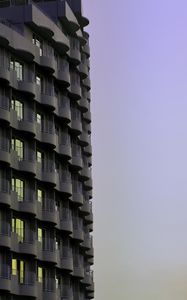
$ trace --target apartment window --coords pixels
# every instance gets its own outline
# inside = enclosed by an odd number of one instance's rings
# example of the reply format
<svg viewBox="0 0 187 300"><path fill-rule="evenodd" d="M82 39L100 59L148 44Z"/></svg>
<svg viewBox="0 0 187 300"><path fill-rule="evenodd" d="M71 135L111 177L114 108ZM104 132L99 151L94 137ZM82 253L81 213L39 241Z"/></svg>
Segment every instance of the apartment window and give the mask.
<svg viewBox="0 0 187 300"><path fill-rule="evenodd" d="M55 246L56 250L59 250L60 248L60 240L57 236L55 239Z"/></svg>
<svg viewBox="0 0 187 300"><path fill-rule="evenodd" d="M42 228L38 227L38 240L41 244L42 242L42 236L43 236L42 232Z"/></svg>
<svg viewBox="0 0 187 300"><path fill-rule="evenodd" d="M12 259L12 275L17 275L17 260L16 259Z"/></svg>
<svg viewBox="0 0 187 300"><path fill-rule="evenodd" d="M20 283L24 283L25 273L25 262L21 260L19 266L20 267L19 278Z"/></svg>
<svg viewBox="0 0 187 300"><path fill-rule="evenodd" d="M23 102L20 102L22 101L16 99L12 99L11 102L11 108L17 112L17 116L19 120L22 120L23 119L24 107Z"/></svg>
<svg viewBox="0 0 187 300"><path fill-rule="evenodd" d="M55 275L56 288L57 290L60 286L60 278L56 276Z"/></svg>
<svg viewBox="0 0 187 300"><path fill-rule="evenodd" d="M24 181L20 180L21 179L15 178L13 176L12 181L12 191L15 191L17 193L18 201L22 202L24 198Z"/></svg>
<svg viewBox="0 0 187 300"><path fill-rule="evenodd" d="M37 189L37 200L38 202L43 203L44 198L44 194L45 195L43 190L39 189Z"/></svg>
<svg viewBox="0 0 187 300"><path fill-rule="evenodd" d="M37 113L36 118L37 123L41 125L42 121L42 115L39 113Z"/></svg>
<svg viewBox="0 0 187 300"><path fill-rule="evenodd" d="M38 37L34 34L33 35L32 41L33 43L34 44L38 47L40 52L40 56L44 55L43 54L43 41Z"/></svg>
<svg viewBox="0 0 187 300"><path fill-rule="evenodd" d="M36 84L41 87L41 78L38 74L36 77Z"/></svg>
<svg viewBox="0 0 187 300"><path fill-rule="evenodd" d="M18 156L19 160L23 160L24 156L24 142L18 139L14 138L12 138L11 145L12 145L12 149L16 151Z"/></svg>
<svg viewBox="0 0 187 300"><path fill-rule="evenodd" d="M16 218L13 218L12 221L12 232L15 232L17 234L19 242L23 242L24 238L24 221L20 219Z"/></svg>
<svg viewBox="0 0 187 300"><path fill-rule="evenodd" d="M43 162L43 153L41 151L37 151L36 154L36 158L37 162L42 164Z"/></svg>
<svg viewBox="0 0 187 300"><path fill-rule="evenodd" d="M43 279L43 271L42 267L38 267L38 273L37 271L38 275L37 273L38 277L38 282L41 283L42 283Z"/></svg>
<svg viewBox="0 0 187 300"><path fill-rule="evenodd" d="M23 80L23 64L16 60L12 58L11 57L10 65L10 69L15 70L17 76L17 80Z"/></svg>

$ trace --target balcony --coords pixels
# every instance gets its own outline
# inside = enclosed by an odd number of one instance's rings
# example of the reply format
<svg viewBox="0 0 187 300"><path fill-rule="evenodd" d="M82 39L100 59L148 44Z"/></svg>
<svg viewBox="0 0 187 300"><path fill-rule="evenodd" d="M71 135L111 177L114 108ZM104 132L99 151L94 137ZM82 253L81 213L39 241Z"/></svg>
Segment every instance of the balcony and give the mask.
<svg viewBox="0 0 187 300"><path fill-rule="evenodd" d="M84 277L84 272L83 261L80 256L81 255L73 255L73 274L71 274L75 277L79 277L77 278L83 279Z"/></svg>
<svg viewBox="0 0 187 300"><path fill-rule="evenodd" d="M58 81L62 84L67 87L70 86L70 80L69 65L68 61L60 59L59 60L57 70L57 72L56 77Z"/></svg>
<svg viewBox="0 0 187 300"><path fill-rule="evenodd" d="M47 144L52 147L54 148L56 145L56 137L54 127L53 125L49 126L51 127L47 129L43 128L42 130L40 124L37 124L36 139L43 143Z"/></svg>
<svg viewBox="0 0 187 300"><path fill-rule="evenodd" d="M81 145L81 146L85 147L89 145L91 143L90 138L90 136L87 131L83 130L85 131L81 131L83 132L78 136L79 142Z"/></svg>
<svg viewBox="0 0 187 300"><path fill-rule="evenodd" d="M72 238L80 242L83 242L84 238L83 226L82 219L81 219L78 217L74 218L76 217L73 217L73 231Z"/></svg>
<svg viewBox="0 0 187 300"><path fill-rule="evenodd" d="M72 179L72 186L73 190L72 199L73 203L79 206L82 205L83 205L83 199L82 184L80 181Z"/></svg>
<svg viewBox="0 0 187 300"><path fill-rule="evenodd" d="M56 188L58 191L63 193L67 195L68 196L72 195L72 186L70 173L69 171L64 169L64 170L59 171L61 172L56 172L55 176L56 180Z"/></svg>
<svg viewBox="0 0 187 300"><path fill-rule="evenodd" d="M67 135L63 135L60 140L59 147L59 154L63 155L64 156L68 159L71 159L72 155L71 146L70 137L68 133Z"/></svg>
<svg viewBox="0 0 187 300"><path fill-rule="evenodd" d="M0 119L3 123L3 121L9 123L10 123L10 99L6 97L2 97L1 95L0 100Z"/></svg>
<svg viewBox="0 0 187 300"><path fill-rule="evenodd" d="M84 279L82 281L83 284L87 286L89 286L93 285L93 271L89 270L89 266L88 268L85 268L84 275Z"/></svg>
<svg viewBox="0 0 187 300"><path fill-rule="evenodd" d="M83 114L83 118L89 123L91 122L91 113L89 109L87 112Z"/></svg>
<svg viewBox="0 0 187 300"><path fill-rule="evenodd" d="M37 287L36 285L35 272L25 271L23 282L20 283L20 276L19 272L17 275L11 275L11 292L12 294L16 294L21 296L30 297L34 297L34 299L37 295Z"/></svg>
<svg viewBox="0 0 187 300"><path fill-rule="evenodd" d="M88 41L87 44L85 44L82 48L82 52L86 54L87 58L91 57L90 56L90 47Z"/></svg>
<svg viewBox="0 0 187 300"><path fill-rule="evenodd" d="M73 232L73 228L72 217L70 209L68 208L63 207L62 211L62 215L60 219L60 230L65 231L68 233L72 233Z"/></svg>
<svg viewBox="0 0 187 300"><path fill-rule="evenodd" d="M0 144L0 161L5 163L10 164L10 149L9 140L10 139L6 138L1 137Z"/></svg>
<svg viewBox="0 0 187 300"><path fill-rule="evenodd" d="M84 181L84 190L88 191L93 189L93 187L92 178L88 178L90 179L86 181Z"/></svg>
<svg viewBox="0 0 187 300"><path fill-rule="evenodd" d="M64 270L71 272L73 271L73 261L72 250L71 248L67 246L63 246L62 249L62 251L60 251L59 263L59 267Z"/></svg>
<svg viewBox="0 0 187 300"><path fill-rule="evenodd" d="M38 255L38 259L43 261L50 262L56 264L57 264L57 252L55 248L55 246L54 239L48 238L44 238L43 237L42 242L37 242Z"/></svg>
<svg viewBox="0 0 187 300"><path fill-rule="evenodd" d="M45 69L46 73L47 71L53 73L55 72L57 66L54 55L51 52L51 55L49 56L44 55L40 56L40 63L39 61L40 65Z"/></svg>
<svg viewBox="0 0 187 300"><path fill-rule="evenodd" d="M55 95L51 94L52 95L41 93L41 104L42 104L49 108L53 110L55 110L57 106L57 99Z"/></svg>
<svg viewBox="0 0 187 300"><path fill-rule="evenodd" d="M70 101L68 97L64 96L63 96L59 99L58 103L59 105L56 111L55 110L56 115L60 118L62 118L62 122L63 121L67 123L70 123L71 121L71 116Z"/></svg>
<svg viewBox="0 0 187 300"><path fill-rule="evenodd" d="M2 263L1 265L0 276L0 290L10 292L11 290L11 279L10 270L10 266L7 264Z"/></svg>
<svg viewBox="0 0 187 300"><path fill-rule="evenodd" d="M81 154L77 152L77 153L73 151L73 148L72 150L72 157L70 163L71 164L71 168L77 170L81 170L82 168L82 158Z"/></svg>
<svg viewBox="0 0 187 300"><path fill-rule="evenodd" d="M53 185L56 185L56 178L54 165L53 161L49 161L46 165L42 165L42 163L37 162L36 165L37 165L36 176L38 180L43 181L49 183Z"/></svg>
<svg viewBox="0 0 187 300"><path fill-rule="evenodd" d="M8 83L10 83L10 72L8 64L7 65L3 64L1 64L0 69L0 80L2 80Z"/></svg>
<svg viewBox="0 0 187 300"><path fill-rule="evenodd" d="M15 150L11 150L11 167L18 170L25 172L32 173L30 174L35 175L36 173L35 155L34 151L28 150L29 149L24 149L24 155L23 159L20 159L18 156L16 151Z"/></svg>
<svg viewBox="0 0 187 300"><path fill-rule="evenodd" d="M82 61L79 66L79 71L82 78L82 79L86 79L88 76L89 72L88 67L85 60L84 62Z"/></svg>
<svg viewBox="0 0 187 300"><path fill-rule="evenodd" d="M16 191L11 191L11 208L17 211L22 211L20 212L28 213L36 215L35 195L34 191L31 189L24 188L24 197L22 198L19 197Z"/></svg>
<svg viewBox="0 0 187 300"><path fill-rule="evenodd" d="M69 59L73 65L74 63L75 67L76 65L80 64L81 60L80 47L79 40L76 38L70 38L70 49L68 53L69 55Z"/></svg>
<svg viewBox="0 0 187 300"><path fill-rule="evenodd" d="M29 254L35 256L37 255L36 241L35 237L35 233L31 230L26 230L25 228L24 232L24 236L20 238L17 234L18 233L12 232L11 235L11 249L15 252L25 254Z"/></svg>
<svg viewBox="0 0 187 300"><path fill-rule="evenodd" d="M89 165L84 165L82 170L80 172L80 176L81 180L85 181L85 186L86 184L86 183L91 177L91 171L90 167L87 166Z"/></svg>
<svg viewBox="0 0 187 300"><path fill-rule="evenodd" d="M87 250L90 250L91 249L93 244L92 240L92 236L88 233L90 232L85 232L84 235L84 240L82 244L81 243L81 247Z"/></svg>
<svg viewBox="0 0 187 300"><path fill-rule="evenodd" d="M43 201L43 203L41 203L37 201L37 217L38 219L43 221L48 222L55 224L57 224L57 213L55 209L55 200L53 199L45 198Z"/></svg>
<svg viewBox="0 0 187 300"><path fill-rule="evenodd" d="M84 146L83 152L84 150L85 155L90 156L92 156L92 147L93 146L89 145L85 147Z"/></svg>
<svg viewBox="0 0 187 300"><path fill-rule="evenodd" d="M9 180L6 180L0 179L0 203L6 205L11 206L11 202L10 189L10 185L8 181Z"/></svg>
<svg viewBox="0 0 187 300"><path fill-rule="evenodd" d="M72 78L72 74L70 74L71 82L69 89L68 87L69 95L70 97L74 99L72 100L76 100L76 101L81 99L82 94L81 93L81 88L79 79L78 81L77 81Z"/></svg>
<svg viewBox="0 0 187 300"><path fill-rule="evenodd" d="M91 89L91 85L90 78L89 77L85 78L82 82L82 85L86 87L88 91L89 90Z"/></svg>
<svg viewBox="0 0 187 300"><path fill-rule="evenodd" d="M90 214L90 201L88 200L84 200L83 204L79 209L81 210L79 211L83 213L81 214L88 215Z"/></svg>
<svg viewBox="0 0 187 300"><path fill-rule="evenodd" d="M86 113L89 109L89 102L86 97L82 95L81 99L78 101L79 106L81 111L84 113Z"/></svg>
<svg viewBox="0 0 187 300"><path fill-rule="evenodd" d="M10 109L11 122L11 126L16 129L21 131L29 133L33 135L37 134L36 133L35 121L34 116L34 112L32 110L28 110L25 114L25 115L23 119L19 119L16 111L12 109Z"/></svg>
<svg viewBox="0 0 187 300"><path fill-rule="evenodd" d="M2 222L2 224L0 226L0 247L12 248L11 247L11 235L10 224L7 222Z"/></svg>

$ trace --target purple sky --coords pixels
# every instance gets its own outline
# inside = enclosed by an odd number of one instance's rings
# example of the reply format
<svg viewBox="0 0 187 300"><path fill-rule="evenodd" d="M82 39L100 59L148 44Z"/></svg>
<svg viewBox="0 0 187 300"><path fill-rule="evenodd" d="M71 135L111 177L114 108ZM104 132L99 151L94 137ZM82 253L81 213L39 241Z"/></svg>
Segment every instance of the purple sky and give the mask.
<svg viewBox="0 0 187 300"><path fill-rule="evenodd" d="M187 4L186 0L122 0L114 1L84 0L84 12L89 18L91 23L88 29L90 33L91 56L92 103L92 136L93 150L94 208L95 222L94 227L96 300L187 300L187 294Z"/></svg>

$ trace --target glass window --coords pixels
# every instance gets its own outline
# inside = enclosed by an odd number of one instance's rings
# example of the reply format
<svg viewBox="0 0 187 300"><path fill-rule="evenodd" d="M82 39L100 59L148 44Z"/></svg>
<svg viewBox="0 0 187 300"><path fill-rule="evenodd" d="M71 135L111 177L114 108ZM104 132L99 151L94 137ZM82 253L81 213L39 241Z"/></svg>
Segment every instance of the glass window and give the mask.
<svg viewBox="0 0 187 300"><path fill-rule="evenodd" d="M37 189L37 201L41 203L43 202L44 198L44 191L40 189Z"/></svg>
<svg viewBox="0 0 187 300"><path fill-rule="evenodd" d="M36 118L37 123L41 125L42 123L42 115L39 113L37 113Z"/></svg>
<svg viewBox="0 0 187 300"><path fill-rule="evenodd" d="M11 70L15 70L17 76L17 80L23 80L23 64L13 58L11 58L10 64L10 68Z"/></svg>
<svg viewBox="0 0 187 300"><path fill-rule="evenodd" d="M38 48L39 47L40 52L40 56L44 55L43 54L43 41L38 37L34 34L33 35L32 41L34 45L35 44Z"/></svg>
<svg viewBox="0 0 187 300"><path fill-rule="evenodd" d="M24 221L20 219L16 218L13 218L12 221L12 232L15 232L17 234L19 242L23 242L24 238Z"/></svg>
<svg viewBox="0 0 187 300"><path fill-rule="evenodd" d="M43 161L43 153L41 151L37 151L36 155L37 155L36 159L38 163L42 163Z"/></svg>
<svg viewBox="0 0 187 300"><path fill-rule="evenodd" d="M12 259L12 275L17 275L17 260L16 259Z"/></svg>
<svg viewBox="0 0 187 300"><path fill-rule="evenodd" d="M40 267L38 267L38 282L42 283L43 279L43 269Z"/></svg>
<svg viewBox="0 0 187 300"><path fill-rule="evenodd" d="M17 114L18 120L22 120L23 119L24 107L22 102L18 100L14 99L12 99L11 102L11 108L17 112Z"/></svg>
<svg viewBox="0 0 187 300"><path fill-rule="evenodd" d="M22 202L24 198L24 181L21 180L13 177L12 180L12 191L15 191L17 193L18 201Z"/></svg>
<svg viewBox="0 0 187 300"><path fill-rule="evenodd" d="M19 277L20 283L24 283L25 273L25 262L21 260L20 263L20 270Z"/></svg>
<svg viewBox="0 0 187 300"><path fill-rule="evenodd" d="M21 141L21 140L13 138L12 141L12 149L16 151L19 159L22 160L23 160L24 156L24 142Z"/></svg>
<svg viewBox="0 0 187 300"><path fill-rule="evenodd" d="M38 228L38 241L42 243L42 228Z"/></svg>

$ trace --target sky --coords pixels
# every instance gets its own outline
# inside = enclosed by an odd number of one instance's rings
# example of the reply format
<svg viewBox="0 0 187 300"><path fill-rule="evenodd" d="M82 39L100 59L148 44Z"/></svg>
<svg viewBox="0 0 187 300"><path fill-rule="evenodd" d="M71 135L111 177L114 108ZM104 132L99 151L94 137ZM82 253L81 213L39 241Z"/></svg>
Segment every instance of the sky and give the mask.
<svg viewBox="0 0 187 300"><path fill-rule="evenodd" d="M101 0L83 0L84 14L91 20L87 30L90 34L91 57L92 109L93 177L94 187L94 208L95 288L95 300L187 300L187 294L187 4L186 0Z"/></svg>

